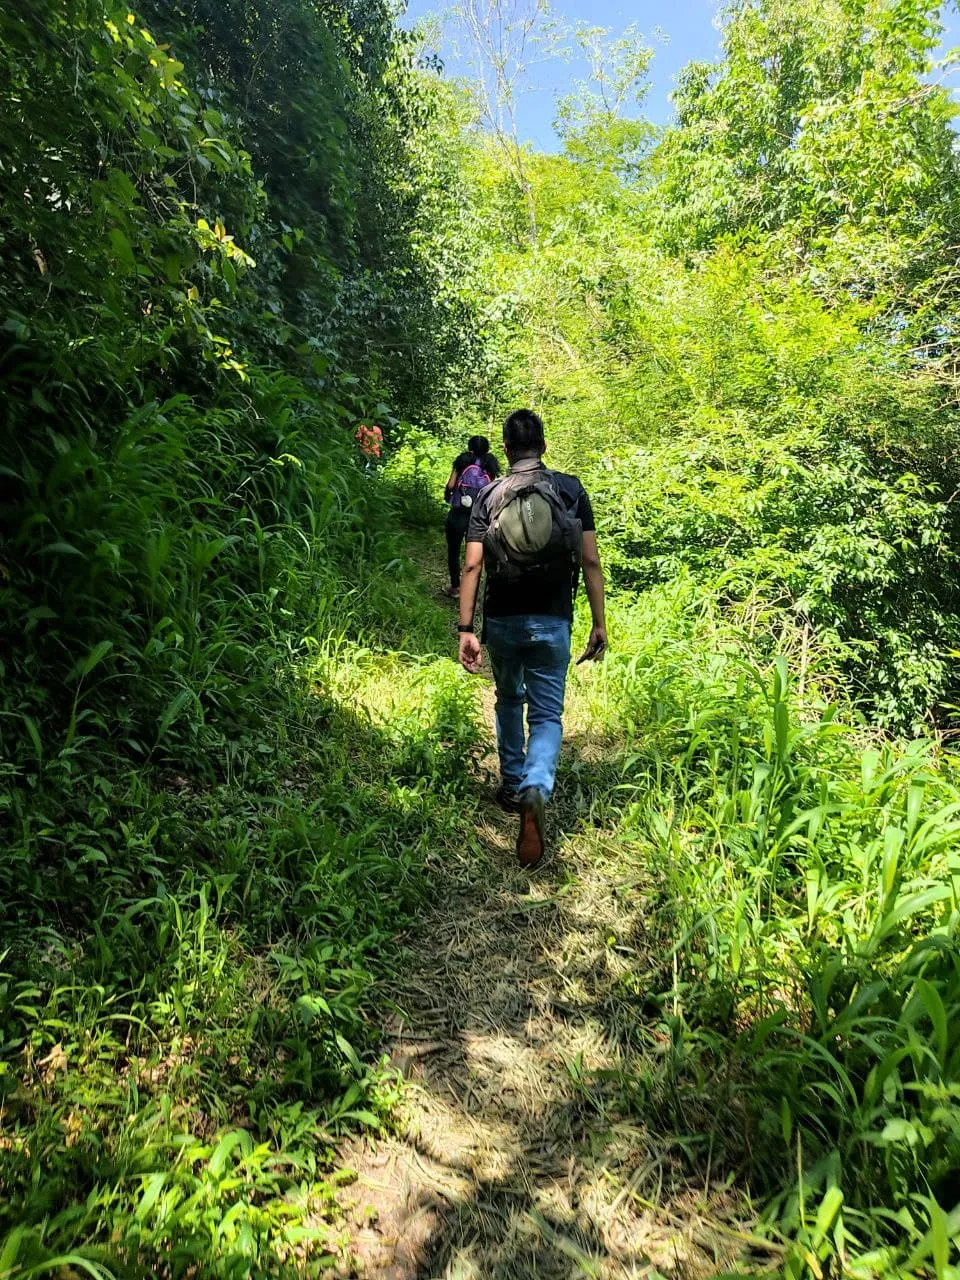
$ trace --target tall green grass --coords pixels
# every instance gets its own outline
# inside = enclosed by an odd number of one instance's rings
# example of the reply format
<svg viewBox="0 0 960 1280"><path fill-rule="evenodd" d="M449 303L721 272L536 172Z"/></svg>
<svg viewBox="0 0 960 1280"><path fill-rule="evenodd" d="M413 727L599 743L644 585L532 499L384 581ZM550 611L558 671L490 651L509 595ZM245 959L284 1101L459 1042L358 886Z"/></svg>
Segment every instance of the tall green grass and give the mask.
<svg viewBox="0 0 960 1280"><path fill-rule="evenodd" d="M422 896L425 866L462 835L469 761L479 733L474 703L453 664L436 656L450 642L447 611L424 601L415 569L396 542L391 487L305 435L283 465L265 464L234 502L208 495L203 526L180 526L175 511L197 512L192 495L155 482L153 512L121 488L113 530L146 528L164 491L170 531L163 561L150 581L160 621L137 638L138 603L114 610L62 703L65 722L37 715L10 770L21 786L9 792L0 999L0 1184L0 1275L29 1275L68 1266L94 1274L301 1275L338 1260L344 1245L327 1174L334 1142L346 1129L387 1125L398 1083L370 1060L379 1032L367 992L372 978L391 963L391 938ZM156 694L152 735L148 708L137 702L137 720L118 728L110 691L125 687ZM24 664L16 688L29 697L33 667ZM121 565L138 557L138 541L129 533Z"/></svg>
<svg viewBox="0 0 960 1280"><path fill-rule="evenodd" d="M608 800L621 839L647 885L652 956L640 961L627 985L638 1007L636 1069L624 1077L630 1105L659 1112L665 1131L681 1134L714 1169L747 1169L750 1186L766 1200L765 1229L789 1243L784 1274L823 1276L836 1268L857 1276L955 1274L960 1207L960 784L955 758L933 739L889 740L870 732L839 702L823 697L834 676L801 635L782 634L781 647L794 652L761 667L751 661L749 643L691 587L679 584L614 607L611 628L620 649L587 692L594 716L625 741L622 788ZM666 1035L670 1053L657 1055L652 1035Z"/></svg>

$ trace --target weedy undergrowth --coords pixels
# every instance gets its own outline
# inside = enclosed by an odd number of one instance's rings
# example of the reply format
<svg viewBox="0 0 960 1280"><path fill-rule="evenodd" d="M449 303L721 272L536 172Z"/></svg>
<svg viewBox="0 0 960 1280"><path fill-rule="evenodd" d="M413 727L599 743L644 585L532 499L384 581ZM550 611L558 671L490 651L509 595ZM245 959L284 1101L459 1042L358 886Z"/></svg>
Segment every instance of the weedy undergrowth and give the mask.
<svg viewBox="0 0 960 1280"><path fill-rule="evenodd" d="M185 753L118 776L96 739L75 738L73 786L66 795L54 788L62 774L45 775L27 795L59 803L60 822L46 825L26 804L9 814L18 877L10 879L0 993L3 1221L3 1274L33 1274L67 1264L99 1274L183 1273L198 1266L216 1275L301 1274L339 1256L342 1245L326 1171L335 1138L348 1127L388 1125L397 1085L366 1053L379 1034L367 996L372 977L391 963L391 937L423 894L423 865L461 835L468 762L478 734L473 701L451 663L428 655L449 628L442 608L425 609L406 561L384 547L384 566L325 603L326 637L290 655L230 737L232 750L220 768L194 770ZM400 655L372 639L396 626L425 649L423 657ZM377 627L383 595L362 589L383 571L392 585L389 617Z"/></svg>
<svg viewBox="0 0 960 1280"><path fill-rule="evenodd" d="M790 1243L784 1274L825 1276L835 1265L858 1277L896 1274L952 1276L960 1159L960 788L955 760L933 738L899 742L872 735L836 700L822 697L833 675L809 649L802 691L786 656L761 667L696 591L677 585L613 614L637 648L631 657L616 658L587 693L604 724L626 735L622 787L607 800L608 816L647 880L656 965L641 964L624 984L637 1002L637 1065L623 1076L626 1106L657 1114L667 1133L689 1136L688 1154L716 1170L747 1168L753 1190L766 1194L765 1229ZM796 636L781 639L796 654Z"/></svg>
<svg viewBox="0 0 960 1280"><path fill-rule="evenodd" d="M412 69L387 5L265 5L225 18L220 6L40 1L28 8L0 1L0 237L4 258L0 308L0 1276L57 1273L251 1276L313 1273L341 1251L326 1172L331 1144L344 1128L385 1124L397 1084L372 1064L377 1031L367 992L390 959L390 940L422 894L424 861L449 838L476 725L473 704L434 656L449 642L444 611L426 604L396 537L398 488L358 458L353 433L364 419L398 431L404 405L425 406L428 379L409 375L429 358L431 397L471 345L468 304L438 297L440 208L457 182L428 159L446 127ZM393 722L372 712L374 683L361 650L394 668Z"/></svg>

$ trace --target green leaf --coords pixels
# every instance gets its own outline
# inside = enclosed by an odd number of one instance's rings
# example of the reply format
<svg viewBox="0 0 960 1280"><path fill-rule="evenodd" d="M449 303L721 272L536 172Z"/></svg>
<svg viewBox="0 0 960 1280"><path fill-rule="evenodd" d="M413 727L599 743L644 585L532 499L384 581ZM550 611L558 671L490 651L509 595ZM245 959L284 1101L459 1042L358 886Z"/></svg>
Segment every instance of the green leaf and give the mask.
<svg viewBox="0 0 960 1280"><path fill-rule="evenodd" d="M137 265L133 250L127 237L119 228L112 228L109 233L109 239L113 257L123 266L133 269Z"/></svg>
<svg viewBox="0 0 960 1280"><path fill-rule="evenodd" d="M915 1146L920 1139L921 1135L920 1129L917 1124L902 1117L894 1117L887 1121L881 1134L881 1142L893 1144L905 1143L911 1147Z"/></svg>
<svg viewBox="0 0 960 1280"><path fill-rule="evenodd" d="M878 937L884 938L903 921L937 903L953 896L953 887L945 884L932 887L914 894L908 894L898 900L896 905L878 924Z"/></svg>
<svg viewBox="0 0 960 1280"><path fill-rule="evenodd" d="M3 1248L0 1252L0 1276L5 1276L12 1273L23 1242L28 1233L26 1226L14 1227L4 1241Z"/></svg>
<svg viewBox="0 0 960 1280"><path fill-rule="evenodd" d="M382 1121L372 1113L366 1109L354 1110L353 1109L340 1113L338 1119L350 1119L369 1127L376 1129L382 1128Z"/></svg>
<svg viewBox="0 0 960 1280"><path fill-rule="evenodd" d="M72 673L74 677L84 678L90 674L94 669L113 648L113 642L109 640L103 640L93 647L86 656L75 664Z"/></svg>
<svg viewBox="0 0 960 1280"><path fill-rule="evenodd" d="M946 1275L949 1262L950 1246L947 1215L938 1202L931 1197L930 1202L930 1232L933 1260L937 1280L943 1280Z"/></svg>
<svg viewBox="0 0 960 1280"><path fill-rule="evenodd" d="M191 690L179 690L163 710L158 722L158 729L156 738L158 744L185 706L195 697Z"/></svg>
<svg viewBox="0 0 960 1280"><path fill-rule="evenodd" d="M337 1033L335 1038L338 1046L346 1059L358 1074L364 1074L364 1068L362 1063L354 1048L345 1038L342 1034Z"/></svg>
<svg viewBox="0 0 960 1280"><path fill-rule="evenodd" d="M28 715L24 714L23 718L25 726L33 744L38 761L42 760L43 753L41 737L36 723L33 718Z"/></svg>
<svg viewBox="0 0 960 1280"><path fill-rule="evenodd" d="M818 1208L813 1233L814 1248L822 1242L837 1216L843 1203L844 1198L843 1193L838 1186L832 1185L826 1192Z"/></svg>
<svg viewBox="0 0 960 1280"><path fill-rule="evenodd" d="M780 1112L781 1130L785 1146L789 1147L792 1135L792 1114L789 1102L786 1096L781 1097Z"/></svg>
<svg viewBox="0 0 960 1280"><path fill-rule="evenodd" d="M48 1275L57 1269L66 1268L78 1268L85 1272L95 1280L114 1280L113 1274L99 1264L76 1253L71 1253L45 1258L41 1263L22 1272L22 1280L27 1280L31 1277L43 1275ZM19 1273L17 1280L21 1280Z"/></svg>
<svg viewBox="0 0 960 1280"><path fill-rule="evenodd" d="M133 204L138 198L137 188L126 173L118 167L113 166L107 179L107 183L112 193L124 204Z"/></svg>
<svg viewBox="0 0 960 1280"><path fill-rule="evenodd" d="M252 1148L252 1140L246 1130L228 1130L222 1136L209 1160L208 1167L211 1174L217 1177L225 1168L229 1157L235 1148L240 1146L242 1156L248 1154Z"/></svg>
<svg viewBox="0 0 960 1280"><path fill-rule="evenodd" d="M135 1221L143 1222L155 1204L169 1176L168 1171L160 1171L152 1174L144 1183L144 1192L134 1214Z"/></svg>
<svg viewBox="0 0 960 1280"><path fill-rule="evenodd" d="M947 1013L940 994L929 980L922 978L918 978L915 985L917 992L932 1023L936 1040L937 1054L941 1067L945 1069L949 1042Z"/></svg>
<svg viewBox="0 0 960 1280"><path fill-rule="evenodd" d="M302 995L296 1002L296 1006L305 1025L309 1025L316 1020L318 1016L322 1015L326 1018L332 1018L332 1012L328 1003L323 997L314 995Z"/></svg>
<svg viewBox="0 0 960 1280"><path fill-rule="evenodd" d="M73 545L63 540L59 540L46 545L41 549L41 553L62 554L67 554L79 556L85 554Z"/></svg>

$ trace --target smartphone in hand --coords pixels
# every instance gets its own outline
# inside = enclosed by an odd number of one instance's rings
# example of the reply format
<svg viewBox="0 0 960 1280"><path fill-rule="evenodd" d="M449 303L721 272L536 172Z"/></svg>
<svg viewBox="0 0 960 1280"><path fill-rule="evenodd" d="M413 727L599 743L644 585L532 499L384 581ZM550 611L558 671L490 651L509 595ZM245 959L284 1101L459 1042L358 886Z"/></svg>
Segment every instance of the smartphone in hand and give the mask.
<svg viewBox="0 0 960 1280"><path fill-rule="evenodd" d="M575 665L580 665L586 661L599 659L605 651L607 647L605 637L602 633L599 637L592 635L587 647L584 652L576 661Z"/></svg>

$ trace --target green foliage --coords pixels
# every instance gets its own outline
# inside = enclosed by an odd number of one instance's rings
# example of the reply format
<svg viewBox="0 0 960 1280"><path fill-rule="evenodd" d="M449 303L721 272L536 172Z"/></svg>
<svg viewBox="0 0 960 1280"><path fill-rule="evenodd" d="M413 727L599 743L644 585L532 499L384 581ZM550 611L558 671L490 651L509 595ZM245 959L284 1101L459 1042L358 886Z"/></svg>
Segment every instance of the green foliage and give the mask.
<svg viewBox="0 0 960 1280"><path fill-rule="evenodd" d="M422 893L424 861L451 836L477 731L474 707L451 666L430 659L449 643L445 611L424 607L414 569L395 540L401 502L391 481L363 469L352 436L359 419L396 429L404 397L431 411L410 370L432 377L437 400L470 348L473 321L439 225L447 211L442 110L380 5L153 5L135 13L108 0L0 7L0 184L2 440L0 444L0 830L4 891L0 905L0 1274L313 1275L343 1253L328 1169L333 1141L346 1129L386 1124L397 1083L375 1061L368 985L390 961L390 939ZM386 724L369 669L399 648L417 650L415 683L394 679Z"/></svg>
<svg viewBox="0 0 960 1280"><path fill-rule="evenodd" d="M750 258L721 252L669 295L673 315L648 319L632 341L646 345L638 375L645 380L658 365L662 396L665 370L672 372L673 435L664 437L653 427L638 433L627 447L622 438L604 443L593 482L609 514L613 573L628 587L644 587L687 568L735 611L775 602L811 624L821 640L843 653L856 692L886 724L920 719L939 698L953 694L951 651L956 646L958 601L954 590L956 531L949 497L954 477L922 437L949 439L954 432L943 422L937 385L885 368L886 348L857 332L858 307L828 311L803 289L764 282Z"/></svg>
<svg viewBox="0 0 960 1280"><path fill-rule="evenodd" d="M769 231L791 224L791 236L816 241L853 230L862 241L877 237L901 242L906 252L916 239L949 235L956 218L956 161L947 124L956 111L944 86L921 81L939 33L938 6L922 0L899 0L894 4L839 0L824 4L793 0L789 3L733 4L726 10L723 63L716 67L695 62L685 69L676 97L677 125L666 133L655 165L660 178L655 215L672 244L701 248L725 233L750 227Z"/></svg>
<svg viewBox="0 0 960 1280"><path fill-rule="evenodd" d="M81 913L67 900L73 927L47 920L38 947L35 929L4 927L8 949L0 979L1 1090L5 1124L0 1171L6 1193L0 1227L8 1264L47 1261L71 1244L116 1274L140 1275L145 1264L183 1274L199 1266L211 1275L298 1274L340 1254L342 1241L326 1167L336 1135L359 1124L381 1127L395 1101L395 1081L360 1057L376 1036L363 1000L374 969L384 966L389 936L420 896L422 861L453 834L451 815L462 807L462 773L450 773L450 745L468 750L476 734L470 703L438 688L434 700L417 700L387 734L325 691L319 668L316 699L298 689L288 708L298 723L267 716L236 779L210 790L174 775L150 795L140 781L92 777L87 812L56 832L67 866L35 865L37 899L58 902L44 879L78 887L71 856L96 875Z"/></svg>
<svg viewBox="0 0 960 1280"><path fill-rule="evenodd" d="M475 354L475 323L469 298L459 282L465 262L451 251L451 233L462 202L455 159L460 142L455 112L442 88L412 66L412 41L394 28L391 7L383 0L358 5L279 0L262 3L180 0L175 4L147 3L147 16L178 48L205 96L222 97L228 108L218 117L220 126L241 138L267 191L269 218L250 241L256 256L272 251L258 278L258 308L249 316L244 338L257 347L275 335L269 358L282 362L289 341L306 342L309 365L322 377L332 358L354 373L368 368L400 411L428 417L441 410L446 380ZM284 322L276 333L275 315Z"/></svg>
<svg viewBox="0 0 960 1280"><path fill-rule="evenodd" d="M463 446L455 437L450 437L449 443L441 441L435 433L403 423L402 447L397 449L383 468L383 476L392 487L399 502L403 520L413 527L429 528L433 532L442 521L446 510L442 497L445 483L450 473L452 460ZM472 433L461 428L464 441Z"/></svg>
<svg viewBox="0 0 960 1280"><path fill-rule="evenodd" d="M645 121L626 116L626 109L635 109L647 92L646 75L654 51L642 44L639 30L633 25L614 39L607 30L582 23L576 27L577 43L590 68L590 81L579 84L574 92L559 100L556 126L569 155L594 167L611 169L626 178L635 177L654 131Z"/></svg>
<svg viewBox="0 0 960 1280"><path fill-rule="evenodd" d="M387 1126L399 1085L376 1061L377 1024L368 993L446 844L469 840L479 721L465 681L448 660L449 616L425 597L397 528L439 524L438 492L463 437L531 398L546 416L551 460L582 475L595 501L612 588L612 659L581 691L623 779L594 809L643 873L658 957L624 980L636 1010L636 1054L622 1072L623 1101L725 1176L744 1174L766 1205L761 1229L786 1242L785 1275L952 1276L957 1231L960 807L955 759L923 725L951 726L957 699L957 158L949 94L930 77L937 13L919 0L738 3L725 14L723 63L683 73L675 123L659 139L626 109L642 97L649 48L583 29L593 82L559 107L567 154L546 157L476 138L470 98L421 66L384 0L146 0L134 13L112 0L0 2L0 678L0 1116L0 1274L317 1275L344 1254L329 1153L344 1130ZM385 428L383 465L365 470L352 438L359 420Z"/></svg>
<svg viewBox="0 0 960 1280"><path fill-rule="evenodd" d="M613 732L624 736L623 784L604 804L621 843L642 867L649 945L623 988L637 1003L636 1058L622 1078L625 1106L656 1117L666 1134L680 1134L720 1172L748 1164L753 1190L768 1197L762 1230L790 1242L785 1275L825 1274L835 1258L855 1275L928 1274L938 1223L955 1214L960 1066L957 948L960 827L956 762L929 742L867 744L833 694L836 668L800 634L782 634L783 655L763 669L743 658L747 641L688 580L614 608L610 625L625 656L612 656L592 693L592 711Z"/></svg>
<svg viewBox="0 0 960 1280"><path fill-rule="evenodd" d="M827 304L802 278L783 278L774 255L728 244L690 267L665 256L627 223L632 196L623 211L574 202L573 181L557 160L544 174L537 206L565 208L545 234L537 262L518 265L514 254L503 252L503 346L513 343L537 372L552 458L583 475L600 512L613 582L636 591L688 570L734 612L779 608L808 621L823 642L843 654L856 695L868 712L889 725L917 724L938 704L954 702L958 604L955 587L955 414L946 406L940 372L917 363L908 337L893 342L872 305L852 298Z"/></svg>

